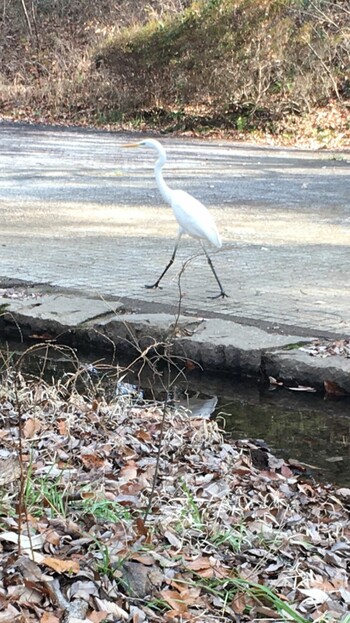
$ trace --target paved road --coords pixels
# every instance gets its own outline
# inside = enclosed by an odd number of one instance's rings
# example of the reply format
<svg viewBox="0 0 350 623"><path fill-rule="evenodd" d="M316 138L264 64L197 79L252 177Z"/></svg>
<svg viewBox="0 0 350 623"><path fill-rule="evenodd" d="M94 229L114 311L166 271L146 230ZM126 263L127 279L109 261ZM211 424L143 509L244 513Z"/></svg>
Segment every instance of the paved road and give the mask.
<svg viewBox="0 0 350 623"><path fill-rule="evenodd" d="M330 153L264 148L221 141L206 142L165 137L162 141L170 157L164 176L172 187L187 189L211 209L224 241L223 248L212 257L229 299L212 301L206 297L218 292L204 257L198 256L187 266L182 281L183 305L193 312L221 314L275 327L285 325L301 327L312 334L330 332L350 334L350 153L337 156ZM153 174L154 154L147 150L122 150L119 145L133 137L124 134L1 124L0 129L0 275L85 289L104 295L114 295L161 303L176 303L178 295L178 274L184 260L198 251L198 242L188 238L183 240L176 264L164 280L162 291L145 290L144 284L154 282L171 255L177 228L170 209L164 205L155 185Z"/></svg>

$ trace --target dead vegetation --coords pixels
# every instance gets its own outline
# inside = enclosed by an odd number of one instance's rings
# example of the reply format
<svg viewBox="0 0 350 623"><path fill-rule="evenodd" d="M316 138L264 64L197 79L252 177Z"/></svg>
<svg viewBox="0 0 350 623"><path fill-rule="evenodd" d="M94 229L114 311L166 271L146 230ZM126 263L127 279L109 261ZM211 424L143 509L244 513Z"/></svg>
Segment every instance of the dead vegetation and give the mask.
<svg viewBox="0 0 350 623"><path fill-rule="evenodd" d="M104 114L112 105L118 107L118 91L111 83L105 73L96 66L96 50L112 37L114 33L137 24L142 26L153 13L160 16L165 12L180 10L183 6L181 0L158 1L141 3L130 0L126 0L116 3L110 0L103 0L97 3L81 0L1 0L0 5L0 53L3 60L0 75L0 109L4 116L19 120L58 123L74 123L87 124L102 123Z"/></svg>
<svg viewBox="0 0 350 623"><path fill-rule="evenodd" d="M16 369L4 369L0 393L1 430L0 581L1 593L0 622L72 623L193 621L205 623L275 621L348 623L347 611L350 603L349 578L349 489L320 485L305 477L301 465L286 463L255 442L229 442L215 422L192 418L188 412L163 402L145 402L139 392L122 392L107 401L95 376L80 366L63 381L47 384L41 379L26 378Z"/></svg>
<svg viewBox="0 0 350 623"><path fill-rule="evenodd" d="M2 0L1 24L2 40L0 46L2 58L0 104L3 115L17 119L51 122L158 129L199 134L228 132L237 137L253 134L254 139L279 137L280 141L289 142L305 140L338 147L348 144L350 132L348 109L350 90L350 9L347 3L334 0L278 0L258 2L254 0L212 0L192 1L178 0L137 2L126 0L117 3L107 0L97 3L80 0Z"/></svg>

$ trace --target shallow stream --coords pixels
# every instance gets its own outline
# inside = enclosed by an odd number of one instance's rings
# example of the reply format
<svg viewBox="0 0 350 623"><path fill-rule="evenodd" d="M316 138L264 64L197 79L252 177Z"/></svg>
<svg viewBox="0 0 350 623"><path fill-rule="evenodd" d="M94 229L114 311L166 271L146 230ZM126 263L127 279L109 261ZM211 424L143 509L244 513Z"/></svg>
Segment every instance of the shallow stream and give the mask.
<svg viewBox="0 0 350 623"><path fill-rule="evenodd" d="M307 474L312 478L333 483L339 486L350 487L350 398L327 399L320 393L311 394L291 391L281 388L273 390L258 385L256 381L240 381L223 376L200 375L195 371L189 371L184 374L174 374L171 380L171 398L175 404L182 405L201 417L215 416L230 437L237 439L255 439L264 440L266 444L276 455L286 459L293 459L305 464ZM72 361L57 353L52 356L43 350L25 354L22 369L36 376L44 376L46 380L62 377L73 370ZM139 382L134 374L122 375L122 381L140 385L146 398L164 399L164 376L155 375L144 369ZM106 392L113 396L117 382L116 370L107 370L101 360L96 364L86 363L86 373L92 383L105 384ZM2 358L8 360L9 346ZM90 373L96 369L97 373Z"/></svg>
<svg viewBox="0 0 350 623"><path fill-rule="evenodd" d="M214 414L225 429L235 439L255 439L264 440L266 444L276 455L286 459L294 459L305 464L307 473L316 479L333 483L340 486L350 486L350 398L326 399L320 394L294 393L285 389L271 390L259 387L256 382L230 382L227 378L219 380L206 378L189 381L187 406L191 409L194 399L195 409L200 409L198 398L194 392L200 390L206 394L199 394L204 399L216 395L218 399ZM181 402L187 404L183 397Z"/></svg>

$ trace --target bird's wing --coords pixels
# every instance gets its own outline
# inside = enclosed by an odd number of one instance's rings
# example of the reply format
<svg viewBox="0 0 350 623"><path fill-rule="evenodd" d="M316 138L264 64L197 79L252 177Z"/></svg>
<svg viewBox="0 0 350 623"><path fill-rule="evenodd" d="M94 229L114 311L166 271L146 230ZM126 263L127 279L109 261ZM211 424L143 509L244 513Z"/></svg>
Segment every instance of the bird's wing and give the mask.
<svg viewBox="0 0 350 623"><path fill-rule="evenodd" d="M216 247L221 247L221 240L217 230L215 222L212 216L204 205L191 195L184 191L180 190L172 191L171 204L175 217L183 231L193 237L206 240Z"/></svg>

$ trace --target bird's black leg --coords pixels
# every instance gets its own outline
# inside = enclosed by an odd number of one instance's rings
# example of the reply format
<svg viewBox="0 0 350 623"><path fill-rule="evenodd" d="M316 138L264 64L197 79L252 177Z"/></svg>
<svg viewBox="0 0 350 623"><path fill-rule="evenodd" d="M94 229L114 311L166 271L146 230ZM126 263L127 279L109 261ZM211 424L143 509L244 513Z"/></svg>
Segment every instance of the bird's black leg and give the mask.
<svg viewBox="0 0 350 623"><path fill-rule="evenodd" d="M148 289L158 288L160 282L166 273L173 263L175 258L179 242L179 238L178 237L173 253L169 262L158 279L154 284L150 285L146 285L144 286Z"/></svg>
<svg viewBox="0 0 350 623"><path fill-rule="evenodd" d="M228 296L223 289L223 288L216 272L211 259L208 254L203 244L202 243L202 247L207 258L207 260L216 280L216 281L219 286L220 290L220 294L217 295L209 298L215 299L220 297L224 298Z"/></svg>

